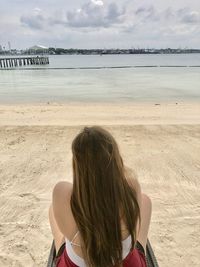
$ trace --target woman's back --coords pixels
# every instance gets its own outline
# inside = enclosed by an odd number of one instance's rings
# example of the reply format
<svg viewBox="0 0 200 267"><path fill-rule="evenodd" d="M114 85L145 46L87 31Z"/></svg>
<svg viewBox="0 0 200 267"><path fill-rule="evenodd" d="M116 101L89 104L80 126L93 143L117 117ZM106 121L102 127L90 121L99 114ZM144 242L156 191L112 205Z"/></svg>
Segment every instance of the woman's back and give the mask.
<svg viewBox="0 0 200 267"><path fill-rule="evenodd" d="M141 222L141 190L139 184L136 180L129 176L119 152L118 146L112 135L103 128L95 126L96 127L85 128L77 135L72 144L72 150L73 184L66 182L61 182L56 185L53 192L53 204L50 222L54 220L54 226L51 222L52 232L59 234L55 238L57 251L60 244L65 241L64 249L58 266L74 266L72 265L62 265L62 261L70 260L70 256L82 260L86 266L93 267L102 267L121 266L123 259L123 264L127 264L132 267L134 261L140 261L145 264L144 249L138 250L134 248L136 244L139 231L139 224ZM145 245L147 233L145 233L144 238L140 238Z"/></svg>
<svg viewBox="0 0 200 267"><path fill-rule="evenodd" d="M78 232L78 228L74 217L71 209L70 202L73 186L71 183L62 181L64 182L60 182L55 186L54 191L54 198L58 199L59 200L65 199L65 202L56 201L54 204L54 212L58 214L59 214L59 226L64 229L65 233L65 238L67 238L67 240L72 241L73 239L73 243L72 246L74 251L78 256L83 257L83 252L81 246L81 241L82 239L80 233ZM122 217L120 221L121 227L121 229L122 241L126 239L130 236L129 232L123 219Z"/></svg>
<svg viewBox="0 0 200 267"><path fill-rule="evenodd" d="M136 248L129 252L129 248L131 244L131 236L129 235L126 239L122 241L123 245L123 250L122 265L120 266L127 267L146 267L145 253L140 243L138 241ZM85 267L87 266L83 258L78 256L74 251L73 249L70 241L66 239L66 243L63 244L60 249L56 259L56 266L59 267Z"/></svg>
<svg viewBox="0 0 200 267"><path fill-rule="evenodd" d="M56 259L57 263L57 267L87 267L84 258L83 251L81 246L82 240L81 236L78 230L78 228L71 209L70 202L73 186L70 182L59 182L54 189L54 198L60 200L55 202L54 208L54 212L59 215L59 219L58 223L65 231L64 238L62 242L63 244L59 251ZM121 225L122 245L122 251L123 267L146 267L145 257L145 253L142 245L137 241L136 245L136 249L133 249L130 253L131 241L131 237L129 233L123 218L122 217L120 221ZM138 182L132 178L132 181L129 180L130 186L134 186L136 193L137 191L138 198L140 198L140 188ZM65 198L65 202L61 201ZM119 213L122 214L122 212Z"/></svg>

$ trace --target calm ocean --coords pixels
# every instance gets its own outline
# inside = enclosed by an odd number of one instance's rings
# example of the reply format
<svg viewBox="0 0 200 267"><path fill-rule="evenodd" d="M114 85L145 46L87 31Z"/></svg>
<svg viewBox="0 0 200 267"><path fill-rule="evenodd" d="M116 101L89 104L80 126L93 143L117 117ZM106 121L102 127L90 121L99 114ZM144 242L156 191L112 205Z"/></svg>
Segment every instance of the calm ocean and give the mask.
<svg viewBox="0 0 200 267"><path fill-rule="evenodd" d="M101 102L136 101L146 102L159 101L164 101L175 102L188 100L191 101L200 101L200 54L182 54L178 55L105 55L101 56L93 55L87 56L75 55L69 56L65 55L57 56L50 56L50 64L47 66L26 67L22 69L6 70L0 70L0 103L41 103L50 102L63 103L69 101L97 101Z"/></svg>

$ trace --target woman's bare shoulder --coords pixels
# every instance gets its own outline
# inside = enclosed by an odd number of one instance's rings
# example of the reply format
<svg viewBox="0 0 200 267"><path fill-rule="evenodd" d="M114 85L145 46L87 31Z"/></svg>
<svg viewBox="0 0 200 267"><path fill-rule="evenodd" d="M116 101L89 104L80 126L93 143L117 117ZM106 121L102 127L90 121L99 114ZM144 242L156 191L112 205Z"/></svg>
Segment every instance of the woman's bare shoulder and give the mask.
<svg viewBox="0 0 200 267"><path fill-rule="evenodd" d="M52 201L53 210L56 221L58 226L60 230L63 234L64 236L68 236L70 234L72 226L73 217L71 212L70 203L71 196L72 190L73 185L69 182L61 181L56 184L53 190Z"/></svg>
<svg viewBox="0 0 200 267"><path fill-rule="evenodd" d="M130 186L134 188L136 192L137 191L140 191L141 189L140 183L139 183L137 175L134 171L134 170L126 166L125 168L126 178Z"/></svg>
<svg viewBox="0 0 200 267"><path fill-rule="evenodd" d="M70 196L72 191L73 185L73 184L67 181L62 181L58 182L54 187L53 192L53 197L59 198L63 198L64 196L64 199L68 198L69 194Z"/></svg>
<svg viewBox="0 0 200 267"><path fill-rule="evenodd" d="M129 185L135 192L137 196L137 199L140 206L141 202L141 193L142 195L141 189L140 182L139 184L138 178L136 174L133 170L134 169L128 168L130 167L125 167L126 178Z"/></svg>

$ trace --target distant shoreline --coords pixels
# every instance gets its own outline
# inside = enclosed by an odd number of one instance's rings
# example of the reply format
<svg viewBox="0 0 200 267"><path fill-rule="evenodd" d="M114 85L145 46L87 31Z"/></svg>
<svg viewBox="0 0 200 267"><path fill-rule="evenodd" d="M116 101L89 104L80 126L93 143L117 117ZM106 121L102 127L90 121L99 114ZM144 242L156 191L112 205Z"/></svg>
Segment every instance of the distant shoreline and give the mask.
<svg viewBox="0 0 200 267"><path fill-rule="evenodd" d="M136 48L130 49L76 49L72 48L70 49L49 47L44 49L40 48L36 49L24 49L20 50L16 49L8 50L3 51L2 49L0 52L0 56L17 55L34 55L38 54L57 55L101 55L99 56L106 55L115 55L119 54L126 55L136 54L136 55L140 54L144 55L145 54L189 54L200 53L200 49L174 49L170 48L162 49L134 49Z"/></svg>

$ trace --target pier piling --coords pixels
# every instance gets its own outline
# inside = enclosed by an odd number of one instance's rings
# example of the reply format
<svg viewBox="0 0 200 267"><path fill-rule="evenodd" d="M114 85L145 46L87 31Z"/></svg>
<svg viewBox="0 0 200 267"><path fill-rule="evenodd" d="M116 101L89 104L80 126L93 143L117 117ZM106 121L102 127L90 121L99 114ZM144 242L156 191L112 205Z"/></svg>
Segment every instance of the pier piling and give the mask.
<svg viewBox="0 0 200 267"><path fill-rule="evenodd" d="M29 65L44 65L49 64L49 58L46 56L36 56L32 57L21 57L1 58L0 56L0 69L7 68L7 69Z"/></svg>

